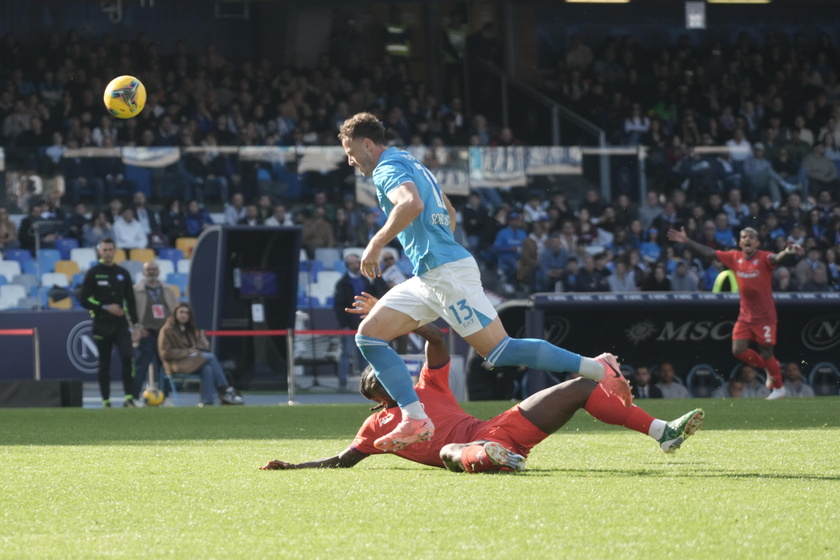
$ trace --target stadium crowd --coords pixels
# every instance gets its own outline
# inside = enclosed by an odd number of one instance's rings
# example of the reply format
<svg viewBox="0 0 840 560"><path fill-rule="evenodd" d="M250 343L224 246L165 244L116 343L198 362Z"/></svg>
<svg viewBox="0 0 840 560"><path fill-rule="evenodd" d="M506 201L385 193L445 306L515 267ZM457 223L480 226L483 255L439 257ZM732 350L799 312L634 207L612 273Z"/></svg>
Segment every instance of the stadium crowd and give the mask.
<svg viewBox="0 0 840 560"><path fill-rule="evenodd" d="M522 145L513 130L490 123L481 115L466 115L461 98L436 99L426 84L411 81L405 61L387 54L367 68L353 49L325 51L313 68L294 64L280 67L268 57L232 64L210 43L200 56L191 56L182 41L168 54L142 33L132 41L117 41L105 34L88 46L73 30L64 36L52 32L38 47L24 47L11 32L0 41L0 120L8 170L19 170L18 204L28 212L17 229L7 215L0 217L0 242L5 250L17 246L34 250L31 222L50 217L66 221L66 227L40 240L48 248L56 238L75 238L85 248L110 234L121 248L166 248L216 222L248 224L303 224L305 245L311 258L316 248L364 246L382 218L377 210L358 207L348 173L310 182L296 198L279 199L256 188L264 168L220 150L218 146L337 146L336 128L348 116L365 109L380 115L398 145L405 145L433 168L435 157L452 145ZM813 41L799 33L785 46L782 38L769 34L761 46L746 32L732 45L694 46L686 36L660 48L644 49L631 37L608 37L595 51L575 36L546 89L606 130L612 143L646 145L649 189L641 202L637 192L616 192L610 201L591 188L581 201L568 201L563 192L520 189L473 193L459 205L465 242L489 273L499 273L501 292L547 291L711 290L721 263L703 261L665 240L669 227L684 226L691 237L714 248L734 247L738 229L749 226L759 230L763 248L778 248L791 238L808 249L799 263L777 269L777 291L839 289L840 208L837 204L840 125L838 54L827 33ZM64 157L67 148L114 146L204 146L203 152L188 153L154 180L154 189L141 188L142 178L131 177L119 158ZM108 79L127 67L142 77L150 94L146 109L137 118L121 121L104 114L99 96Z"/></svg>

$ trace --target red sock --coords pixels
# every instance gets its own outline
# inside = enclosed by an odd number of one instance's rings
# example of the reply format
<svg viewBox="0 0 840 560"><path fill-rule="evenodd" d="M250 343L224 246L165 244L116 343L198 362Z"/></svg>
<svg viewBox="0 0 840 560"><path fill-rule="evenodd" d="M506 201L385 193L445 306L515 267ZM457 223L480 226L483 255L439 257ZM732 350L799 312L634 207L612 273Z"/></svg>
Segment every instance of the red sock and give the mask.
<svg viewBox="0 0 840 560"><path fill-rule="evenodd" d="M740 354L735 355L736 358L753 367L760 369L764 369L767 367L764 360L755 350L749 348Z"/></svg>
<svg viewBox="0 0 840 560"><path fill-rule="evenodd" d="M615 395L607 392L600 383L592 392L584 408L593 417L605 423L622 426L647 435L654 418L637 406L626 407L621 399Z"/></svg>
<svg viewBox="0 0 840 560"><path fill-rule="evenodd" d="M779 361L774 357L769 358L771 359L765 361L765 368L769 374L772 381L772 388L777 389L783 387L783 383Z"/></svg>

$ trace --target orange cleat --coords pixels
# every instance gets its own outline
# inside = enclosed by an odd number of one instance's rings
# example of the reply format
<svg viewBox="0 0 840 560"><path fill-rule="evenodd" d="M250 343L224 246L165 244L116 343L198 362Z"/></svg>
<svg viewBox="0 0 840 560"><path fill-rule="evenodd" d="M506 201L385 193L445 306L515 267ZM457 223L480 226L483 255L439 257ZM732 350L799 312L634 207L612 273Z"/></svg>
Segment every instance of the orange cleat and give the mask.
<svg viewBox="0 0 840 560"><path fill-rule="evenodd" d="M604 376L601 380L600 383L606 391L615 395L622 400L626 407L630 407L633 402L632 395L628 381L622 374L617 360L615 356L609 353L605 353L593 358L604 366Z"/></svg>
<svg viewBox="0 0 840 560"><path fill-rule="evenodd" d="M435 430L434 426L430 418L420 419L404 418L393 431L386 435L375 440L374 445L377 449L386 452L392 452L397 451L415 443L432 440Z"/></svg>

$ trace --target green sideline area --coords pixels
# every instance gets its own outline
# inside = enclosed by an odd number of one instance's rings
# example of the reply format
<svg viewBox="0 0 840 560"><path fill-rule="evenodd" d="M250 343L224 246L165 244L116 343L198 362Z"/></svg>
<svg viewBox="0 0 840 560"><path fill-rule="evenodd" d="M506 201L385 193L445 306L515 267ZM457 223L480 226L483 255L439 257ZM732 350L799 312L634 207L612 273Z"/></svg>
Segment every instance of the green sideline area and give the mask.
<svg viewBox="0 0 840 560"><path fill-rule="evenodd" d="M840 397L765 402L761 400L718 400L658 401L643 404L652 415L671 420L696 405L706 409L706 425L673 456L665 456L647 436L597 422L583 412L532 452L527 471L514 474L468 475L417 465L392 456L372 457L350 470L259 471L257 467L274 458L295 462L333 455L347 446L369 410L363 405L133 409L0 409L0 558L465 558L837 558L840 514ZM465 410L485 419L509 407L510 402L466 403Z"/></svg>

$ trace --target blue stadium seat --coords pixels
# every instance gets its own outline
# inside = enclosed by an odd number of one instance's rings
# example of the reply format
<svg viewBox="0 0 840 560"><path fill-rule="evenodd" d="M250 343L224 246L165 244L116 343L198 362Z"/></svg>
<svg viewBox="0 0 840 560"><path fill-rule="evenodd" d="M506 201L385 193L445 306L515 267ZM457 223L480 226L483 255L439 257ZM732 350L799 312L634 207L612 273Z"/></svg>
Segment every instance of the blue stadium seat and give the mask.
<svg viewBox="0 0 840 560"><path fill-rule="evenodd" d="M79 248L79 243L77 239L73 238L61 238L56 241L56 249L60 252L62 260L71 260L71 250L75 248Z"/></svg>
<svg viewBox="0 0 840 560"><path fill-rule="evenodd" d="M7 249L5 255L5 260L14 260L22 264L27 261L32 261L32 255L29 250L25 249L18 249Z"/></svg>
<svg viewBox="0 0 840 560"><path fill-rule="evenodd" d="M54 271L56 262L63 259L58 249L41 249L38 255L38 261L40 268L40 273L42 274L52 272Z"/></svg>
<svg viewBox="0 0 840 560"><path fill-rule="evenodd" d="M179 288L182 295L186 294L187 287L189 276L188 274L180 273L171 273L166 276L166 283L175 285Z"/></svg>
<svg viewBox="0 0 840 560"><path fill-rule="evenodd" d="M178 261L184 259L184 253L179 249L172 247L167 247L159 250L158 255L158 260L163 259L171 261L176 268L177 268Z"/></svg>

